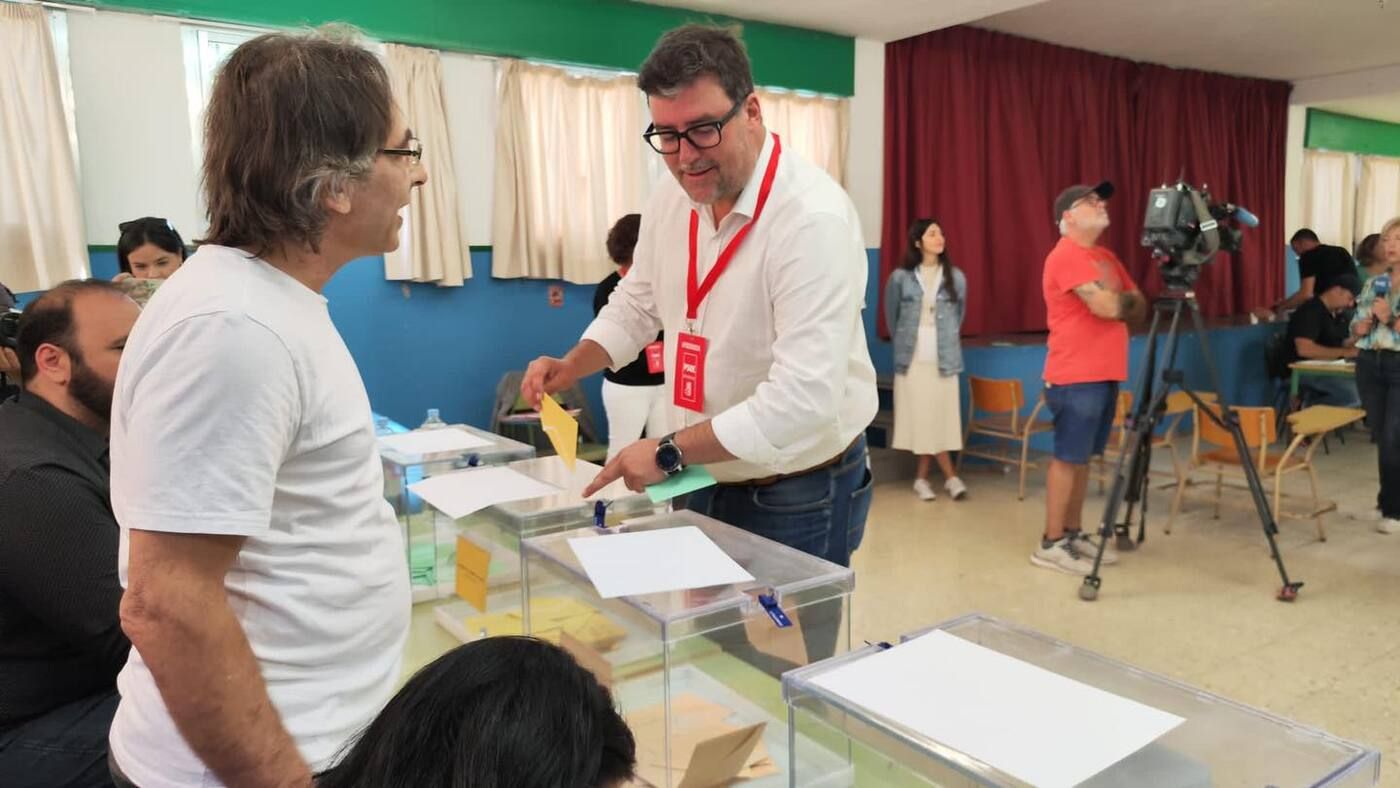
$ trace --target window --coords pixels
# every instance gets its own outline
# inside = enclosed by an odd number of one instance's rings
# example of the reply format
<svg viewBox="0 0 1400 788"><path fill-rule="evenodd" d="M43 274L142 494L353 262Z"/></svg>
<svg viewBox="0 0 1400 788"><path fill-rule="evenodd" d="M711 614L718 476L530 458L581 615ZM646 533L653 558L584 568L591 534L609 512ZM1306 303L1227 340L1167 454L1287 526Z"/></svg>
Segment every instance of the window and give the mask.
<svg viewBox="0 0 1400 788"><path fill-rule="evenodd" d="M218 68L238 46L256 36L259 32L237 29L186 26L181 29L186 77L186 87L192 136L192 153L197 168L202 163L203 116Z"/></svg>

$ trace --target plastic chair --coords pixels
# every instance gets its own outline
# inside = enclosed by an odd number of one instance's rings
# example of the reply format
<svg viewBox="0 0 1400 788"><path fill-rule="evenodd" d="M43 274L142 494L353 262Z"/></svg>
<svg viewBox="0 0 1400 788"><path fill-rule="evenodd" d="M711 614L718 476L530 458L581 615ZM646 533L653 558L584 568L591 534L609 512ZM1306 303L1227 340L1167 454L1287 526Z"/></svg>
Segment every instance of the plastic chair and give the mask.
<svg viewBox="0 0 1400 788"><path fill-rule="evenodd" d="M1020 415L1025 402L1022 384L1019 379L991 379L969 375L970 395L969 421L965 429L963 448L958 457L958 470L966 456L974 456L1019 467L1019 499L1024 501L1027 469L1038 465L1029 461L1029 443L1033 435L1053 430L1053 425L1037 418L1045 404L1043 397L1039 398L1028 418ZM994 447L974 447L969 444L972 435L986 435L1003 443L1019 444L1019 455L999 451Z"/></svg>

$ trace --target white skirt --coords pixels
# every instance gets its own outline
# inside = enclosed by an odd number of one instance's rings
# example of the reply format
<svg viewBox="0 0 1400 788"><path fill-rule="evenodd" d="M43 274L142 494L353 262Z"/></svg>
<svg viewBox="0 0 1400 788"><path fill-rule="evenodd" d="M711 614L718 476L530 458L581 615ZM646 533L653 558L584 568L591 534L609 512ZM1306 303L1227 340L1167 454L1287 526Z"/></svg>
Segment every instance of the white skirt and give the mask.
<svg viewBox="0 0 1400 788"><path fill-rule="evenodd" d="M912 361L907 373L895 375L893 388L894 402L894 415L893 448L924 455L962 450L962 428L960 410L959 376L941 376L936 362Z"/></svg>

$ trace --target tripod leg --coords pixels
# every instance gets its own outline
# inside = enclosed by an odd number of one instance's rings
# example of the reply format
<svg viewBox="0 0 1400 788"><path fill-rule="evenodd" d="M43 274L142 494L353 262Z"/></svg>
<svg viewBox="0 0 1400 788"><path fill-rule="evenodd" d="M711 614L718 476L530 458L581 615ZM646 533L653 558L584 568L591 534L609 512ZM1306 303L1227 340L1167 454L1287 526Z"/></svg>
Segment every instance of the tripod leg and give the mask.
<svg viewBox="0 0 1400 788"><path fill-rule="evenodd" d="M1204 409L1208 416L1220 426L1231 433L1263 531L1282 581L1277 597L1281 601L1294 601L1303 583L1289 579L1276 539L1278 528L1256 466L1249 449L1237 416L1225 400L1200 313L1193 297L1189 297L1194 328L1201 343L1204 360L1219 403L1219 416L1210 409Z"/></svg>

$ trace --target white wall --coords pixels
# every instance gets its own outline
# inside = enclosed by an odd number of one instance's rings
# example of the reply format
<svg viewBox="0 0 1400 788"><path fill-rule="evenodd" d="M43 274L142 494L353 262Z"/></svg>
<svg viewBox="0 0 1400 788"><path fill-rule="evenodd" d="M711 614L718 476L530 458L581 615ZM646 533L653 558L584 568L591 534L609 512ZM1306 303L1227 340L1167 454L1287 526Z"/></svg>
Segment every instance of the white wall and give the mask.
<svg viewBox="0 0 1400 788"><path fill-rule="evenodd" d="M876 248L880 245L883 198L883 173L885 46L882 42L858 38L855 43L855 93L850 103L850 132L847 171L848 190L860 214L867 247Z"/></svg>
<svg viewBox="0 0 1400 788"><path fill-rule="evenodd" d="M195 200L198 184L188 119L180 25L146 16L103 12L94 13L72 12L68 15L69 47L80 158L80 179L88 244L115 245L120 222L147 215L168 218L187 240L199 235L206 227Z"/></svg>
<svg viewBox="0 0 1400 788"><path fill-rule="evenodd" d="M1307 107L1300 105L1289 105L1288 116L1285 179L1284 214L1284 237L1277 239L1268 239L1272 243L1285 244L1295 231L1301 228L1303 219L1302 202L1302 176L1304 145L1305 141Z"/></svg>

